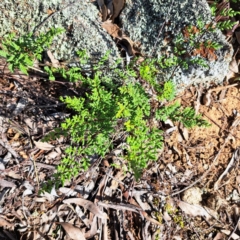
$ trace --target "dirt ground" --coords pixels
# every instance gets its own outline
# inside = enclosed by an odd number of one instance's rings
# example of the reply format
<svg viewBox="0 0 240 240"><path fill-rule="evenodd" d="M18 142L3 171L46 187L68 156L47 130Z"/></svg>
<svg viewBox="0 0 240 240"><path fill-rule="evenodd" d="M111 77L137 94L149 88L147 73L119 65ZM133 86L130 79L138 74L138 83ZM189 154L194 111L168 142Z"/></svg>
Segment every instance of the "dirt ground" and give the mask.
<svg viewBox="0 0 240 240"><path fill-rule="evenodd" d="M120 165L125 161L117 155L118 148L103 159L93 159L92 165L86 172L81 171L76 178L57 189L53 188L43 191L45 184L53 175L64 154L64 150L70 143L68 138L62 137L43 143L43 137L61 124L59 123L72 114L58 98L63 95L79 96L80 88L62 79L50 82L47 75L32 72L29 76L23 75L18 71L11 73L7 70L5 63L2 59L0 65L0 203L0 240L31 240L52 239L63 240L103 239L152 240L211 239L215 240L226 239L240 239L240 174L239 170L240 148L240 76L237 70L234 74L230 71L226 81L220 86L213 84L207 89L202 86L191 86L177 97L184 107L191 106L210 123L210 127L196 127L188 130L180 124L169 120L162 124L164 128L164 147L159 155L159 161L150 164L144 171L140 180L136 182L131 173L122 168L114 167L110 164ZM233 58L238 70L239 56L238 51L239 43L233 42L236 55Z"/></svg>
<svg viewBox="0 0 240 240"><path fill-rule="evenodd" d="M0 183L1 187L0 198L1 205L0 222L1 230L0 235L1 239L103 239L107 236L113 240L118 234L122 235L122 239L228 239L233 232L233 239L238 239L240 235L238 227L239 217L240 185L239 164L240 96L238 79L232 82L226 82L221 86L212 85L208 90L200 86L188 88L178 99L183 106L192 106L210 123L211 127L196 127L192 129L186 129L182 125L169 121L165 122L164 147L157 163L152 163L144 172L140 181L136 182L131 175L124 173L124 169L111 168L110 164L119 160L116 156L110 156L102 161L96 161L87 172L80 173L77 179L56 190L52 189L50 193L38 194L44 184L53 174L63 155L63 151L69 143L67 139L62 138L43 144L41 140L47 132L59 125L63 118L71 114L58 100L60 94L76 95L72 84L62 81L51 82L33 75L29 77L17 74L6 74L0 81L1 116L0 165L1 176ZM79 231L84 234L83 238L78 238ZM24 106L24 115L19 113Z"/></svg>

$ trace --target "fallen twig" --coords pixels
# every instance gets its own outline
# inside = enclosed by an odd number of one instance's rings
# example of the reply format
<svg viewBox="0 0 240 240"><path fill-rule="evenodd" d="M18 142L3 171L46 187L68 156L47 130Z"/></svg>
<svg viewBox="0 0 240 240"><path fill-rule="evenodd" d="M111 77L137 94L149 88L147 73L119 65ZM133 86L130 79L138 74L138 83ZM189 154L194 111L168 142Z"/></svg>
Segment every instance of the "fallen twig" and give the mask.
<svg viewBox="0 0 240 240"><path fill-rule="evenodd" d="M136 205L126 204L120 204L122 203L116 204L112 204L112 203L110 204L99 201L97 204L103 207L107 208L111 208L117 210L121 210L130 211L134 212L139 213L139 211L142 211L142 209L138 207L134 206Z"/></svg>

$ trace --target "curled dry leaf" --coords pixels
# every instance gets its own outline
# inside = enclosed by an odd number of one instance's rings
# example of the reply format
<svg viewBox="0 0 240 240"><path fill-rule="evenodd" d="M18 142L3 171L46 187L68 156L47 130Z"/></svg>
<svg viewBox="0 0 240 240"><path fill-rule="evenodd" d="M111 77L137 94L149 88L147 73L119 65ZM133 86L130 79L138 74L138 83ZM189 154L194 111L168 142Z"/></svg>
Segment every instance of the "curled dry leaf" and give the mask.
<svg viewBox="0 0 240 240"><path fill-rule="evenodd" d="M148 214L144 211L140 211L141 214L145 217L147 221L149 221L153 224L160 226L162 226L162 224L156 220L148 216Z"/></svg>
<svg viewBox="0 0 240 240"><path fill-rule="evenodd" d="M104 2L104 0L97 0L98 5L100 9L100 11L102 15L102 20L103 22L107 20L107 17L108 13L107 8Z"/></svg>
<svg viewBox="0 0 240 240"><path fill-rule="evenodd" d="M240 158L240 148L237 148L234 153L226 169L225 170L218 179L215 183L214 185L214 189L215 191L218 190L220 184L222 179L231 171L238 162Z"/></svg>
<svg viewBox="0 0 240 240"><path fill-rule="evenodd" d="M97 225L97 217L95 216L94 215L90 230L89 231L85 233L85 238L90 239L88 238L92 238L95 234L96 235L98 230Z"/></svg>
<svg viewBox="0 0 240 240"><path fill-rule="evenodd" d="M114 0L112 1L113 7L113 14L111 18L111 19L114 23L115 18L118 17L118 16L123 8L124 6L124 0Z"/></svg>
<svg viewBox="0 0 240 240"><path fill-rule="evenodd" d="M17 186L12 182L6 181L8 180L0 179L0 186L3 188L7 187L14 188Z"/></svg>
<svg viewBox="0 0 240 240"><path fill-rule="evenodd" d="M109 17L111 18L113 14L113 4L111 0L107 5L107 9Z"/></svg>
<svg viewBox="0 0 240 240"><path fill-rule="evenodd" d="M182 135L184 139L184 140L188 141L189 139L189 132L187 128L185 127L181 127L180 129L181 131L180 132Z"/></svg>
<svg viewBox="0 0 240 240"><path fill-rule="evenodd" d="M235 233L230 234L232 233L231 232L231 231L223 229L222 228L221 232L227 235L228 235L232 234L231 235L231 239L238 240L240 237L240 236ZM230 239L229 237L228 239Z"/></svg>
<svg viewBox="0 0 240 240"><path fill-rule="evenodd" d="M150 211L151 209L150 204L149 206L148 202L144 201L143 203L141 196L142 197L141 191L133 191L133 195L135 199L140 206L144 211L148 211L146 210Z"/></svg>
<svg viewBox="0 0 240 240"><path fill-rule="evenodd" d="M205 216L208 221L211 217L211 215L202 207L198 205L192 205L188 203L181 201L179 201L178 205L181 209L181 210L187 214L191 215L192 216Z"/></svg>
<svg viewBox="0 0 240 240"><path fill-rule="evenodd" d="M73 226L72 224L64 222L56 222L56 223L61 225L64 229L71 239L76 240L84 240L87 238L85 238L83 233L82 232L79 228Z"/></svg>
<svg viewBox="0 0 240 240"><path fill-rule="evenodd" d="M235 34L238 44L240 44L240 30L239 28L236 32L235 30Z"/></svg>
<svg viewBox="0 0 240 240"><path fill-rule="evenodd" d="M138 54L140 54L140 51L138 51L139 45L135 44L129 37L127 37L117 25L116 25L109 20L102 23L102 27L114 38L118 40L118 44L126 51L128 57L130 58L135 55Z"/></svg>
<svg viewBox="0 0 240 240"><path fill-rule="evenodd" d="M14 227L14 224L10 223L4 219L0 217L0 227L11 229L15 228Z"/></svg>
<svg viewBox="0 0 240 240"><path fill-rule="evenodd" d="M108 218L107 214L100 210L98 206L97 206L93 203L90 201L80 198L70 198L72 199L67 199L62 202L66 204L71 204L73 203L81 206L88 210L97 216L97 217L105 219L109 219Z"/></svg>
<svg viewBox="0 0 240 240"><path fill-rule="evenodd" d="M60 65L59 61L55 58L50 50L49 51L48 49L47 54L52 63L52 66L55 68L59 68L60 66Z"/></svg>
<svg viewBox="0 0 240 240"><path fill-rule="evenodd" d="M218 100L220 101L224 99L225 98L227 89L225 89L220 92Z"/></svg>
<svg viewBox="0 0 240 240"><path fill-rule="evenodd" d="M89 220L85 215L79 206L77 205L75 209L76 212L79 218L83 221L87 228L90 228L92 223L93 222Z"/></svg>
<svg viewBox="0 0 240 240"><path fill-rule="evenodd" d="M104 22L103 21L102 26L108 33L109 34L114 38L118 38L121 39L122 37L122 32L120 28L110 20Z"/></svg>
<svg viewBox="0 0 240 240"><path fill-rule="evenodd" d="M207 91L207 92L203 97L203 105L208 106L210 106L211 102L211 90Z"/></svg>
<svg viewBox="0 0 240 240"><path fill-rule="evenodd" d="M48 151L54 148L54 146L48 143L44 142L39 142L33 141L37 148L39 148L39 149Z"/></svg>
<svg viewBox="0 0 240 240"><path fill-rule="evenodd" d="M216 236L215 236L213 240L220 240L224 239L225 235L222 233L218 232Z"/></svg>
<svg viewBox="0 0 240 240"><path fill-rule="evenodd" d="M238 73L238 64L235 58L233 58L229 65L229 68L232 72L237 73Z"/></svg>

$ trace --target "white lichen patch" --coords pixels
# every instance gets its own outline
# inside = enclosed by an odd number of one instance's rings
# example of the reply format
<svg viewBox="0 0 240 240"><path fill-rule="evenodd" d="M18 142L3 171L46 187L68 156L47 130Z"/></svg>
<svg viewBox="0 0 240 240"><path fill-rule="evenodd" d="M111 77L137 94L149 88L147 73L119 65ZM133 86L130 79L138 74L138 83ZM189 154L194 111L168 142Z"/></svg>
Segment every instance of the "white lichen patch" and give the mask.
<svg viewBox="0 0 240 240"><path fill-rule="evenodd" d="M184 192L182 198L182 200L190 204L196 205L200 205L200 204L202 200L202 194L203 194L201 190L197 187L193 187L191 188L190 188L185 191Z"/></svg>
<svg viewBox="0 0 240 240"><path fill-rule="evenodd" d="M125 7L120 17L124 32L127 33L132 40L141 43L141 48L145 56L170 58L176 54L174 51L174 40L177 36L182 34L182 30L188 26L198 26L197 21L203 21L205 26L213 21L208 4L205 0L200 1L196 0L189 1L185 0L174 1L170 0L151 0L147 1L137 0L133 1L126 1ZM195 39L195 42L211 41L222 45L222 47L214 52L216 56L216 60L212 61L207 60L208 67L206 68L196 64L190 64L188 70L181 67L163 70L164 74L159 74L159 81L165 80L171 78L178 86L178 90L181 90L188 85L195 83L204 83L207 85L210 81L221 82L228 71L228 66L232 56L233 51L229 44L226 41L222 33L218 30L212 32L207 30L202 34L200 34L200 39ZM198 56L192 56L188 60L194 59ZM191 52L190 44L187 49ZM168 42L168 38L173 39Z"/></svg>
<svg viewBox="0 0 240 240"><path fill-rule="evenodd" d="M15 1L5 0L0 1L0 37L2 37L6 34L14 32L17 35L21 35L30 32L36 31L36 33L48 31L51 27L65 29L65 33L58 36L55 39L51 50L56 58L60 60L69 60L75 56L76 51L86 49L90 55L98 53L101 56L105 54L107 50L111 50L110 60L114 60L119 57L118 50L113 40L101 27L101 20L97 6L91 1L56 0L44 0L40 1L36 0L17 0ZM54 12L57 12L50 17ZM50 19L46 20L48 16Z"/></svg>

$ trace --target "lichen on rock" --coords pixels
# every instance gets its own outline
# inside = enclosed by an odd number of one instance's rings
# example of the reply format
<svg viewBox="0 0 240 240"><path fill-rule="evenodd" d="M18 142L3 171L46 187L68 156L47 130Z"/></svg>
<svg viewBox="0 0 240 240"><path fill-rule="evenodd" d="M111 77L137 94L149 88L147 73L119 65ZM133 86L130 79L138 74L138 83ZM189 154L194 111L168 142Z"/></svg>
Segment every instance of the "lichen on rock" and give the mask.
<svg viewBox="0 0 240 240"><path fill-rule="evenodd" d="M99 11L96 5L91 1L58 0L44 0L40 1L36 0L15 0L17 1L2 0L0 4L0 37L3 37L5 34L15 32L18 36L32 31L41 32L47 32L51 27L65 29L65 33L60 35L55 38L51 49L55 57L59 60L69 60L75 57L75 53L79 50L85 49L90 54L102 56L109 50L111 50L110 60L113 61L119 58L118 50L113 40L101 27L101 20L99 16Z"/></svg>
<svg viewBox="0 0 240 240"><path fill-rule="evenodd" d="M211 23L212 19L209 7L205 0L198 1L196 0L189 1L185 0L173 1L175 0L151 0L147 1L135 0L134 1L126 0L125 8L120 16L121 23L123 27L123 31L134 41L141 42L141 47L143 54L147 57L162 57L169 58L175 55L174 50L173 41L166 42L166 35L173 39L177 36L182 34L182 30L188 26L197 26L198 20L202 20L206 24ZM207 30L201 35L201 39L198 41L208 41L215 42L223 46L215 52L217 60L211 61L207 59L208 68L200 66L196 64L190 64L188 69L184 69L183 67L168 69L158 76L160 82L161 81L171 78L177 85L179 90L183 90L187 86L191 84L203 83L207 84L212 81L218 82L222 82L224 77L227 73L229 64L233 53L232 48L226 41L219 29L212 32ZM196 58L198 56L191 56L188 60Z"/></svg>
<svg viewBox="0 0 240 240"><path fill-rule="evenodd" d="M96 3L89 0L85 1L65 0L18 0L14 1L10 0L2 0L0 4L0 38L8 33L15 32L18 36L33 31L37 34L39 32L45 32L52 28L64 28L65 32L55 38L51 49L55 57L59 60L70 60L75 58L77 50L86 50L90 56L103 56L108 50L112 50L109 59L110 64L114 63L121 56L113 39L101 26L101 18L99 14L99 10ZM199 19L203 19L206 24L212 21L209 7L206 0L196 1L180 0L176 1L172 0L150 0L146 1L138 0L126 0L124 8L120 15L120 23L123 32L127 34L133 42L140 42L142 53L147 57L155 57L159 58L163 56L166 59L174 56L174 40L177 36L182 34L182 30L188 26L196 26ZM188 70L181 66L163 70L158 76L159 81L165 81L171 78L176 84L179 91L183 90L187 86L191 84L203 83L207 84L212 81L218 82L222 82L224 77L227 73L229 64L233 53L232 48L226 41L222 33L218 30L212 32L206 30L199 41L208 41L215 42L223 46L213 53L217 55L215 60L207 60L208 67L203 67L197 64L189 64ZM194 60L198 57L196 54L188 57L188 61ZM168 37L172 38L172 41L168 41Z"/></svg>

